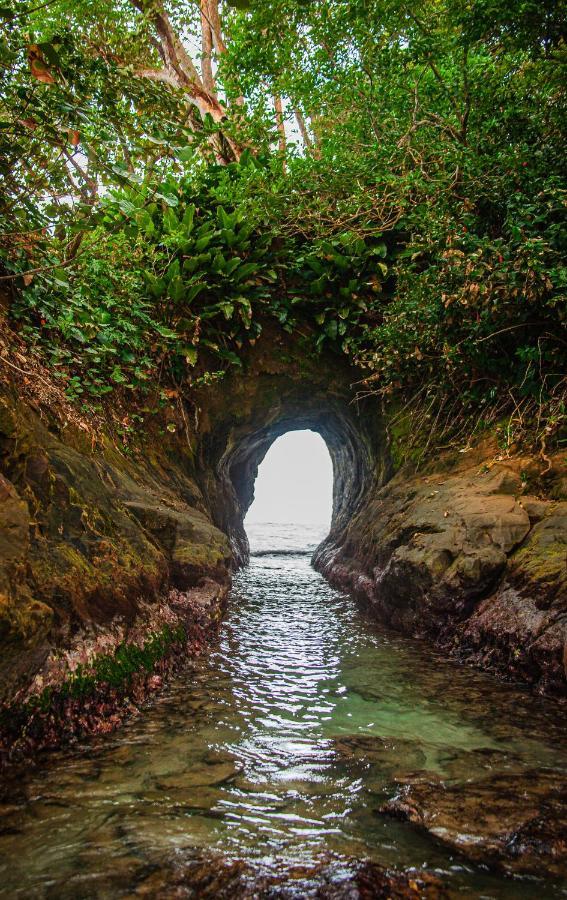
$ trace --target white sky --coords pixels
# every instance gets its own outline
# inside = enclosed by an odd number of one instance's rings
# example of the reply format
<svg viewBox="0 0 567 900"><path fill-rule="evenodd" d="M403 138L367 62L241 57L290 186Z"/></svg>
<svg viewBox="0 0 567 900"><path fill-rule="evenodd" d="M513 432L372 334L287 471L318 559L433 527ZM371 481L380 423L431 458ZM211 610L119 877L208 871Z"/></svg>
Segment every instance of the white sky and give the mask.
<svg viewBox="0 0 567 900"><path fill-rule="evenodd" d="M332 464L326 444L320 435L308 430L288 432L273 443L260 466L255 485L255 499L246 516L245 523L296 523L329 525L332 511L332 497L333 477Z"/></svg>

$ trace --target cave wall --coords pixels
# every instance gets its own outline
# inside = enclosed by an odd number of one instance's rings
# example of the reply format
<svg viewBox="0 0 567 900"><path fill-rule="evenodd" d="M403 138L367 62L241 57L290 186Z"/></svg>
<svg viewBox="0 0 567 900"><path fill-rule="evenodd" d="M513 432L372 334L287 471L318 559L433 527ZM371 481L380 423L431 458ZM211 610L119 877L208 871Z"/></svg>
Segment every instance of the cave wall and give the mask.
<svg viewBox="0 0 567 900"><path fill-rule="evenodd" d="M332 460L334 477L331 538L338 542L350 519L363 504L370 491L387 480L392 470L388 454L384 423L376 400L371 399L362 405L355 403L357 373L335 354L315 356L302 338L291 339L280 331L275 331L254 348L246 359L246 372L236 372L214 389L205 390L198 398L200 484L208 500L213 522L230 537L236 564L244 564L248 557L248 542L243 526L243 519L254 497L254 484L260 464L273 441L290 430L309 429L318 432L325 440Z"/></svg>
<svg viewBox="0 0 567 900"><path fill-rule="evenodd" d="M362 598L381 621L405 633L420 635L462 657L561 693L567 685L567 498L564 460L556 458L546 481L524 480L539 461L531 459L495 460L495 447L481 448L473 455L424 460L422 471L394 470L389 451L387 422L375 398L355 403L357 373L336 353L313 355L308 339L266 326L264 336L244 355L243 366L220 381L181 395L160 415L147 421L134 443L125 447L106 424L87 422L45 390L49 373L23 381L11 371L0 376L0 702L50 678L65 677L65 668L86 655L133 640L167 622L180 621L190 607L184 602L207 588L217 599L226 594L232 569L248 560L248 544L242 521L252 500L257 469L274 439L289 430L309 428L323 435L334 465L334 493L331 532L315 554L315 565L333 584Z"/></svg>
<svg viewBox="0 0 567 900"><path fill-rule="evenodd" d="M23 379L0 363L0 703L61 678L80 661L156 630L165 622L179 622L190 608L179 598L201 594L207 584L218 598L226 593L232 570L247 560L248 546L242 520L252 500L257 468L274 439L292 428L312 428L325 437L333 460L335 479L332 533L338 540L352 514L360 508L372 484L385 477L389 464L382 458L383 432L378 410L354 406L352 383L357 377L336 354L313 356L304 343L270 327L244 360L244 367L219 382L180 396L160 416L149 418L135 439L126 446L107 423L87 421L63 399L61 389L49 390L49 373L42 370L35 379Z"/></svg>

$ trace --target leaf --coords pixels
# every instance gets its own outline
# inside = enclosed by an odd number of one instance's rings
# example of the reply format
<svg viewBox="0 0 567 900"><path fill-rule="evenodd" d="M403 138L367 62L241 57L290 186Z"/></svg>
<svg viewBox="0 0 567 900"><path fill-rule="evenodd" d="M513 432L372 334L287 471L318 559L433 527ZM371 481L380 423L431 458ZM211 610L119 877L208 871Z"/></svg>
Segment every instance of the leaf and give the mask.
<svg viewBox="0 0 567 900"><path fill-rule="evenodd" d="M223 312L224 316L227 321L231 319L233 315L234 311L234 306L231 302L223 301L218 304L219 309Z"/></svg>
<svg viewBox="0 0 567 900"><path fill-rule="evenodd" d="M170 207L175 207L180 203L177 197L173 195L170 195L155 191L155 197L156 197L162 200Z"/></svg>
<svg viewBox="0 0 567 900"><path fill-rule="evenodd" d="M195 246L198 253L205 249L209 244L212 238L212 234L208 234L198 239Z"/></svg>
<svg viewBox="0 0 567 900"><path fill-rule="evenodd" d="M187 290L186 295L186 302L189 304L197 297L199 293L208 286L204 283L200 282L190 286Z"/></svg>
<svg viewBox="0 0 567 900"><path fill-rule="evenodd" d="M120 384L124 383L128 380L124 375L119 367L115 366L110 376L112 380L116 383Z"/></svg>
<svg viewBox="0 0 567 900"><path fill-rule="evenodd" d="M28 50L28 59L32 76L42 83L49 84L55 84L56 80L44 60L42 52L38 45L29 45Z"/></svg>
<svg viewBox="0 0 567 900"><path fill-rule="evenodd" d="M171 234L176 232L179 228L179 221L172 208L168 207L165 211L163 216L163 220L164 228L167 233Z"/></svg>
<svg viewBox="0 0 567 900"><path fill-rule="evenodd" d="M234 277L236 281L241 281L254 273L258 271L258 264L251 262L247 262L240 266Z"/></svg>
<svg viewBox="0 0 567 900"><path fill-rule="evenodd" d="M371 255L379 256L384 259L387 255L387 247L385 243L381 242L375 246L369 251Z"/></svg>
<svg viewBox="0 0 567 900"><path fill-rule="evenodd" d="M338 330L338 324L336 320L332 320L327 323L325 330L327 336L333 340L337 338Z"/></svg>
<svg viewBox="0 0 567 900"><path fill-rule="evenodd" d="M187 363L192 366L196 365L198 357L198 352L196 348L192 347L184 346L181 350L182 355L184 356Z"/></svg>
<svg viewBox="0 0 567 900"><path fill-rule="evenodd" d="M230 275L237 269L241 262L240 257L236 257L226 262L225 268L225 274Z"/></svg>
<svg viewBox="0 0 567 900"><path fill-rule="evenodd" d="M179 303L185 298L185 286L182 278L178 275L177 275L171 279L168 288L168 294L175 303Z"/></svg>
<svg viewBox="0 0 567 900"><path fill-rule="evenodd" d="M313 256L306 256L305 261L310 268L319 276L323 274L324 268L319 259Z"/></svg>
<svg viewBox="0 0 567 900"><path fill-rule="evenodd" d="M235 365L242 367L242 362L239 356L232 351L222 349L218 349L218 354L221 358L225 359Z"/></svg>
<svg viewBox="0 0 567 900"><path fill-rule="evenodd" d="M172 262L168 268L165 276L168 283L171 283L175 279L179 277L180 273L180 266L179 259L175 258Z"/></svg>
<svg viewBox="0 0 567 900"><path fill-rule="evenodd" d="M216 274L220 274L224 272L226 263L224 258L221 252L217 251L211 265L212 272Z"/></svg>
<svg viewBox="0 0 567 900"><path fill-rule="evenodd" d="M186 209L183 216L181 224L186 235L189 235L193 229L194 217L196 210L195 206L193 204L189 204Z"/></svg>

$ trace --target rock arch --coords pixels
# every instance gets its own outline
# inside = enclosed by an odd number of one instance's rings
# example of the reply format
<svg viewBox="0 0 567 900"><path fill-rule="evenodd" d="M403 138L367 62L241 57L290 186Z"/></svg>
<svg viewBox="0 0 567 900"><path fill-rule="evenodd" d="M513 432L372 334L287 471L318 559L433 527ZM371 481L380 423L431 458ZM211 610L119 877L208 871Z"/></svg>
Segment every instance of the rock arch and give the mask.
<svg viewBox="0 0 567 900"><path fill-rule="evenodd" d="M245 563L248 556L248 544L242 521L254 497L254 484L260 464L274 440L290 430L309 429L320 434L327 444L333 464L334 478L331 538L337 539L377 478L383 480L388 468L384 428L377 404L374 400L361 405L355 401L357 374L337 354L322 354L314 358L311 350L299 340L292 341L279 333L268 339L263 339L248 357L245 370L227 378L213 390L207 390L200 401L200 443L201 471L208 473L203 486L215 524L230 537L237 565Z"/></svg>

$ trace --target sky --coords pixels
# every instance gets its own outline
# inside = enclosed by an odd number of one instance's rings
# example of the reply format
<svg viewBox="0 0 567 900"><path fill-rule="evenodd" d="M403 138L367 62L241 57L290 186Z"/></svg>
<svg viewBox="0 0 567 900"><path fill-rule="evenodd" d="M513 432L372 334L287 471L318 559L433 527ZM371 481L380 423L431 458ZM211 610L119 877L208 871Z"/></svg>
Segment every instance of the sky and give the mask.
<svg viewBox="0 0 567 900"><path fill-rule="evenodd" d="M326 444L321 436L309 430L287 432L272 444L260 466L255 485L255 499L246 516L245 523L278 523L329 524L332 510L332 496L333 476L331 459Z"/></svg>

